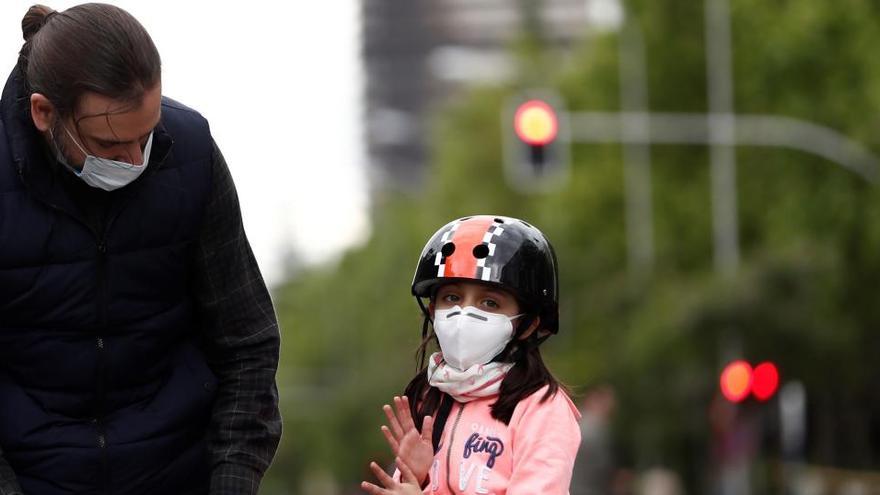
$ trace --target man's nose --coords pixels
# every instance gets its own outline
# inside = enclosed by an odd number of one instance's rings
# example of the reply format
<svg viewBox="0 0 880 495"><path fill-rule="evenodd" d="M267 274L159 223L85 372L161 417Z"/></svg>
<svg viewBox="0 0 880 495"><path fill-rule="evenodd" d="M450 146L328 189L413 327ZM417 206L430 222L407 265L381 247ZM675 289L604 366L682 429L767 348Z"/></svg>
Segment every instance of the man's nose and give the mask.
<svg viewBox="0 0 880 495"><path fill-rule="evenodd" d="M126 146L125 153L124 155L115 159L134 165L143 165L143 150L140 142L137 141Z"/></svg>

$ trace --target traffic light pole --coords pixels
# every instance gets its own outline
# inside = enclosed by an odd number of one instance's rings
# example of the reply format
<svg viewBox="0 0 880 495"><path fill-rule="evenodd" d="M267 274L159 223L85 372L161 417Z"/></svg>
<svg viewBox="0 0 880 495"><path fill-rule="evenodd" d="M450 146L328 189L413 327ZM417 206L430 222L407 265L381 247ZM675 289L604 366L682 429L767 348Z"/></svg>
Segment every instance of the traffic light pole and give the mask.
<svg viewBox="0 0 880 495"><path fill-rule="evenodd" d="M646 67L644 52L644 42L640 27L637 22L626 22L623 27L620 38L619 49L620 62L619 67L621 85L620 98L620 107L631 117L623 119L621 129L623 140L623 152L625 191L625 207L628 257L630 273L638 280L646 278L653 271L654 257L650 146L645 137L649 135L649 122L647 118L648 101Z"/></svg>
<svg viewBox="0 0 880 495"><path fill-rule="evenodd" d="M715 269L724 280L730 281L735 278L739 265L739 251L735 144L736 122L734 115L731 37L728 0L707 0L704 4L704 20L705 50L707 73L707 89L709 116L708 122L710 139L710 169L711 173L714 259ZM748 495L751 491L751 463L745 459L738 462L725 462L720 466L719 495Z"/></svg>
<svg viewBox="0 0 880 495"><path fill-rule="evenodd" d="M729 7L726 0L708 0L705 5L705 24L708 102L710 115L709 120L713 222L714 256L716 269L725 279L731 279L735 276L739 263L738 219L736 189L735 120L733 116L733 79L732 74Z"/></svg>

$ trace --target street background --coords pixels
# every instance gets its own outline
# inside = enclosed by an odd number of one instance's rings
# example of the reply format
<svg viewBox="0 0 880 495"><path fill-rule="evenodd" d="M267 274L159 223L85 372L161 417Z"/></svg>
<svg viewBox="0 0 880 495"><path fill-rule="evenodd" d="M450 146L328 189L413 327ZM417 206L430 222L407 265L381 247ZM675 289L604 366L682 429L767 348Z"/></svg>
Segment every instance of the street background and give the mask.
<svg viewBox="0 0 880 495"><path fill-rule="evenodd" d="M880 42L876 2L669 0L525 2L429 0L395 3L365 0L361 5L364 122L371 204L371 234L364 245L348 251L337 265L304 270L274 292L285 336L280 382L286 431L277 460L264 485L264 493L357 493L356 482L370 478L367 460L391 461L378 427L385 420L380 409L413 376L420 319L408 289L419 251L430 234L451 218L477 213L512 215L538 225L555 244L561 269L561 332L543 347L551 368L570 386L586 414L584 456L576 470L572 493L811 494L876 493L880 457L877 288L880 277L880 208L874 152L880 147L880 66L874 53ZM552 94L565 105L570 158L517 183L517 167L529 166L505 116L523 94ZM735 360L776 365L780 380L770 396L733 403L722 397L720 382L724 366Z"/></svg>

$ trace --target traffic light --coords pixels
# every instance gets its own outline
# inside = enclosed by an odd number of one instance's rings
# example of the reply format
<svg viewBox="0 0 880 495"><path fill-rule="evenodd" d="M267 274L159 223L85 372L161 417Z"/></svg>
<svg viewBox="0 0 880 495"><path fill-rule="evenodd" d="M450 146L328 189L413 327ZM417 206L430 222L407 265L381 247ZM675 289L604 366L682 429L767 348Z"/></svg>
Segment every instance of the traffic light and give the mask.
<svg viewBox="0 0 880 495"><path fill-rule="evenodd" d="M752 393L755 398L760 401L764 401L768 400L774 395L778 388L779 382L779 375L776 366L770 362L764 362L755 367L753 374Z"/></svg>
<svg viewBox="0 0 880 495"><path fill-rule="evenodd" d="M541 99L531 99L518 106L514 115L514 129L520 140L527 144L534 150L541 150L556 139L558 135L558 116L554 108ZM531 158L539 163L539 167L543 161L542 156Z"/></svg>
<svg viewBox="0 0 880 495"><path fill-rule="evenodd" d="M779 381L779 374L776 365L769 361L760 363L753 369L749 363L743 360L737 360L728 364L721 373L720 384L722 394L729 402L738 403L743 401L750 395L762 402L770 399L778 389Z"/></svg>
<svg viewBox="0 0 880 495"><path fill-rule="evenodd" d="M502 132L505 143L504 149L505 173L510 185L523 192L541 192L550 190L563 184L567 178L569 166L569 154L570 139L567 115L559 97L553 93L546 91L534 91L511 98L502 118Z"/></svg>

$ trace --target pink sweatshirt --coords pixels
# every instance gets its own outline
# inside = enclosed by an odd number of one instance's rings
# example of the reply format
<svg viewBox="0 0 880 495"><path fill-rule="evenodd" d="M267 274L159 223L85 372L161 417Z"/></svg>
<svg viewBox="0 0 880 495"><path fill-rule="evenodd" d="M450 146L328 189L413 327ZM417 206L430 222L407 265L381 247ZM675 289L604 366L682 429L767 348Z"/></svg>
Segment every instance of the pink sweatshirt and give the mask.
<svg viewBox="0 0 880 495"><path fill-rule="evenodd" d="M568 396L561 390L543 403L539 403L546 391L546 386L521 401L516 407L508 425L491 417L490 406L498 397L479 399L465 404L457 403L453 405L440 441L440 447L429 472L429 482L423 493L429 494L563 495L568 493L574 460L580 443L579 412Z"/></svg>

